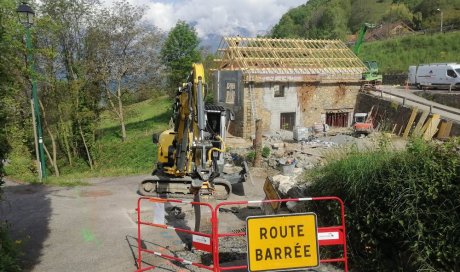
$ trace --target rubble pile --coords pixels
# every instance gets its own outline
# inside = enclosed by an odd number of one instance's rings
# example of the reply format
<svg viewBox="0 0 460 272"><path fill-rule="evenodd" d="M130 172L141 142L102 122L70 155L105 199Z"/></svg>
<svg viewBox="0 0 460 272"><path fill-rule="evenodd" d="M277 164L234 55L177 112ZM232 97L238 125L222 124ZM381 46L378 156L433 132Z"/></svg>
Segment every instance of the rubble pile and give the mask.
<svg viewBox="0 0 460 272"><path fill-rule="evenodd" d="M325 155L326 151L336 149L343 148L344 146L355 145L359 148L363 148L373 139L369 138L356 138L352 136L352 132L348 129L332 129L325 133L321 132L317 133L310 132L306 140L304 138L300 141L294 140L295 136L293 132L284 130L273 132L263 134L263 142L262 147L271 149L268 156L263 157L262 167L272 179L274 187L282 198L292 198L301 197L307 195L305 191L308 184L304 179L304 172L324 163ZM253 141L245 140L241 138L233 137L228 145L229 152L226 153L226 161L235 166L241 166L244 160L251 162L251 155L254 156Z"/></svg>

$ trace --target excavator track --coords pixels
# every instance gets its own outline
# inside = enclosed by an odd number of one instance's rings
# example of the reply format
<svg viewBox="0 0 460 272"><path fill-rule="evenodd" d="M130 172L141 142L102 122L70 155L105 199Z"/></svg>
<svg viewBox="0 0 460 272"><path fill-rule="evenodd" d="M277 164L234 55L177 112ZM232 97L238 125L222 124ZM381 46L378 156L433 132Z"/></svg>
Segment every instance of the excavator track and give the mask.
<svg viewBox="0 0 460 272"><path fill-rule="evenodd" d="M150 179L142 181L139 186L139 194L145 196L166 198L187 199L194 199L194 194L190 193L191 183L186 182L189 180L173 181L169 177L167 180L163 180L155 175L154 179ZM214 189L212 193L217 200L227 200L231 192L231 185L225 183L214 184ZM206 189L200 189L200 195L211 195L211 193ZM176 179L181 179L179 178L173 178Z"/></svg>

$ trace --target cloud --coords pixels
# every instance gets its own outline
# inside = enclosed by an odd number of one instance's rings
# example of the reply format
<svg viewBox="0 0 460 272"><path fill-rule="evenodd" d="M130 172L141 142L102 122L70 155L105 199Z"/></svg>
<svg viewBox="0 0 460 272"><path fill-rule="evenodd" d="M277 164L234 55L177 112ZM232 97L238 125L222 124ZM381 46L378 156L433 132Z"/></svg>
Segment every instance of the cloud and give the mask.
<svg viewBox="0 0 460 272"><path fill-rule="evenodd" d="M291 8L298 6L307 2L307 0L199 0L128 0L133 4L147 7L145 19L165 31L169 31L174 26L178 20L183 20L194 25L200 38L210 34L225 35L233 35L242 34L243 29L252 36L262 33L271 29L271 27L277 23L283 14ZM103 0L107 5L115 0Z"/></svg>

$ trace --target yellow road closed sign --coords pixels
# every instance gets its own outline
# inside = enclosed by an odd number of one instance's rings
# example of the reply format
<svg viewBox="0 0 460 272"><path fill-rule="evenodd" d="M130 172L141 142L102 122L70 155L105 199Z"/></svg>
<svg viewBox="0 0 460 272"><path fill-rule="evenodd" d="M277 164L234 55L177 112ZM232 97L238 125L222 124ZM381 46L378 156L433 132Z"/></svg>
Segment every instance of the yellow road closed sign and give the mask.
<svg viewBox="0 0 460 272"><path fill-rule="evenodd" d="M312 213L304 213L302 214L282 215L255 217L247 217L248 271L265 271L292 270L315 267L319 265L319 259L317 235L317 225L316 214Z"/></svg>

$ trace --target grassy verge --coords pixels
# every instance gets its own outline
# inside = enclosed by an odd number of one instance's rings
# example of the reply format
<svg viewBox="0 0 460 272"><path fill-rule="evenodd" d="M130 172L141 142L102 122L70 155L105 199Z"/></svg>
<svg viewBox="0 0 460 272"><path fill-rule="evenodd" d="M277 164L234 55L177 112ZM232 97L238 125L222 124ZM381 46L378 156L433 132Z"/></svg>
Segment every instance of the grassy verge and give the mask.
<svg viewBox="0 0 460 272"><path fill-rule="evenodd" d="M394 151L383 148L363 151L352 150L347 154L321 168L314 171L308 178L313 182L308 192L312 195L336 195L344 200L346 207L347 229L349 252L353 266L358 271L368 271L369 267L374 271L456 271L459 264L457 256L460 251L460 241L457 234L460 230L460 198L460 137L447 143L441 144L426 143L420 140L412 140L405 151ZM321 219L321 212L326 214L330 207L318 211Z"/></svg>
<svg viewBox="0 0 460 272"><path fill-rule="evenodd" d="M379 63L379 67L382 73L397 73L401 72L406 73L410 65L416 65L424 63L445 62L460 62L460 32L448 32L450 33L426 35L416 35L382 41L372 42L363 44L359 57L363 60L375 60Z"/></svg>
<svg viewBox="0 0 460 272"><path fill-rule="evenodd" d="M18 264L19 263L18 259L20 252L18 243L10 238L8 228L9 230L9 225L1 220L0 223L0 271L17 272L21 271L21 270Z"/></svg>

